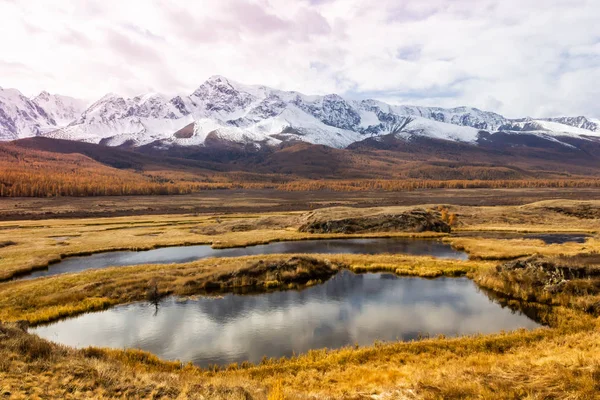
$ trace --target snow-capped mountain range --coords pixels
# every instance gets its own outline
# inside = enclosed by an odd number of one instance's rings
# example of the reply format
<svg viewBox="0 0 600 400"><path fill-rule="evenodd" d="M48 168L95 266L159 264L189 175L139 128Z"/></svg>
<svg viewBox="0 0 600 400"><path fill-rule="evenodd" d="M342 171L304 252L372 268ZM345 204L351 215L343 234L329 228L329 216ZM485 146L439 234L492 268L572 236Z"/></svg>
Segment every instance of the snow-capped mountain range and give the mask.
<svg viewBox="0 0 600 400"><path fill-rule="evenodd" d="M67 125L75 119L85 108L83 102L69 97L54 95L43 92L31 99L26 97L17 90L0 88L0 140L12 140L26 137L39 136Z"/></svg>
<svg viewBox="0 0 600 400"><path fill-rule="evenodd" d="M301 141L341 148L364 139L392 134L400 138L419 136L470 143L477 143L482 131L535 135L562 144L561 137L575 137L591 140L600 137L600 121L581 116L573 117L508 119L498 114L468 107L450 108L390 105L376 100L349 100L338 95L312 96L270 88L265 86L240 84L221 76L212 76L190 95L170 98L154 93L128 98L113 94L106 95L88 107L81 101L68 97L43 92L33 98L27 98L15 89L0 89L0 140L11 140L35 136L42 136L118 146L124 144L136 146L151 144L160 147L206 145L215 141L262 146L277 145L286 141Z"/></svg>

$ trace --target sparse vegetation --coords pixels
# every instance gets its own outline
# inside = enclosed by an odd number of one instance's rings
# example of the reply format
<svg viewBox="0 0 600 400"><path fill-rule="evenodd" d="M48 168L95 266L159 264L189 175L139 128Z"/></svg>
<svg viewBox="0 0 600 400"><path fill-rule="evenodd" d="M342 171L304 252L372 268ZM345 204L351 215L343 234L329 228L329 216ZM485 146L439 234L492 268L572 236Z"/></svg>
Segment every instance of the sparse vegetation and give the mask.
<svg viewBox="0 0 600 400"><path fill-rule="evenodd" d="M451 227L456 226L457 224L457 215L454 213L449 211L447 207L439 206L438 209L440 213L442 221L444 222Z"/></svg>
<svg viewBox="0 0 600 400"><path fill-rule="evenodd" d="M106 397L218 399L389 399L488 398L509 399L596 398L600 387L600 317L598 237L590 237L585 243L545 244L540 240L485 238L473 237L445 237L455 246L465 248L473 259L466 261L399 255L274 255L202 260L184 264L117 267L41 279L0 283L0 380L0 395L17 398L99 398ZM243 287L255 290L292 290L323 281L343 267L355 272L386 271L402 275L427 277L468 275L484 289L498 294L501 306L514 307L517 301L528 300L527 308L549 326L541 329L454 338L435 337L412 342L377 343L369 347L316 350L284 360L267 359L257 365L244 363L208 370L166 361L141 351L92 348L77 350L49 343L22 330L30 323L36 324L134 301L155 300L167 295L186 296L235 290ZM353 209L340 207L305 213L292 213L108 218L102 219L0 222L0 241L15 241L0 250L0 267L3 272L40 265L62 255L121 248L123 242L134 248L202 242L224 247L277 240L316 237L355 237L347 234L308 234L297 230L311 219L369 218L405 212L408 208ZM454 230L513 232L595 232L600 230L597 219L589 218L600 205L596 202L560 202L544 202L519 207L469 207L426 205L422 208L435 210L450 223L452 213L461 217ZM422 234L380 232L376 235L410 236ZM509 263L501 260L526 257ZM57 241L68 243L58 247Z"/></svg>
<svg viewBox="0 0 600 400"><path fill-rule="evenodd" d="M586 255L545 257L535 256L506 263L498 266L494 269L476 275L476 281L481 285L514 298L574 308L596 316L600 316L600 254L588 254Z"/></svg>

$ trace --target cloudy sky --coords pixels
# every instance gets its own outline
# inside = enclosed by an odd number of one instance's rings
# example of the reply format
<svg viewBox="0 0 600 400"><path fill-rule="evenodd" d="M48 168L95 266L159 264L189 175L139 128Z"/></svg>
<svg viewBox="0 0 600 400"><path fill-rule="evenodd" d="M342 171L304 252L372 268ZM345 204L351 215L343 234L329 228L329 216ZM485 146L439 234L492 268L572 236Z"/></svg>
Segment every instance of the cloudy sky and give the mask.
<svg viewBox="0 0 600 400"><path fill-rule="evenodd" d="M209 76L217 74L245 83L257 83L310 94L338 93L354 98L376 98L393 103L448 106L469 105L501 113L507 116L585 115L600 118L600 0L359 0L25 0L0 0L0 86L17 88L28 96L43 90L93 100L108 92L130 95L153 91L169 94L189 94Z"/></svg>

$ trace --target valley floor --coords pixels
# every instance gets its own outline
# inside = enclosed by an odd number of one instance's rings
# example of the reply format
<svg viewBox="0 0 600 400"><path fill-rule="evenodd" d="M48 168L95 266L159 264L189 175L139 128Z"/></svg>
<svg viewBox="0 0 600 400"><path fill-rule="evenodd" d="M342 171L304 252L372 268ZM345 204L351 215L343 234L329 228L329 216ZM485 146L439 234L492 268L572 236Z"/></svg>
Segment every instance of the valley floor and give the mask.
<svg viewBox="0 0 600 400"><path fill-rule="evenodd" d="M521 205L538 201L558 199L579 200L593 200L600 199L600 188L546 188L490 189L431 189L408 191L371 191L343 192L325 190L317 191L296 191L290 192L266 189L258 190L210 190L188 195L72 197L56 197L40 198L30 197L14 198L0 197L0 221L60 218L78 218L199 213L203 214L212 213L276 212L297 211L336 206L363 207L390 206L412 206L427 203L478 206L492 206Z"/></svg>
<svg viewBox="0 0 600 400"><path fill-rule="evenodd" d="M179 203L168 205L169 198L2 199L0 206L7 219L15 209L22 213L20 221L0 221L0 279L5 280L30 270L41 268L66 256L118 249L138 249L206 242L216 247L233 247L279 240L358 236L415 236L440 238L471 255L469 261L443 260L425 256L387 255L274 255L202 260L181 264L127 266L28 280L0 282L0 398L100 398L281 399L453 399L471 398L586 399L600 398L600 259L600 202L594 190L543 190L533 191L440 191L374 194L280 193L278 198L262 193L238 192L226 198L220 193L175 197ZM357 272L390 271L399 275L432 277L465 275L502 298L505 306L511 307L516 300L525 301L549 327L539 329L453 338L438 337L411 342L378 343L367 347L314 351L288 359L266 360L258 365L234 365L213 371L173 362L167 362L142 351L89 348L78 350L53 344L27 333L22 327L147 298L149 281L155 283L163 295L193 295L218 286L224 293L239 284L229 277L252 277L256 290L272 290L272 280L256 271L267 262L290 268L287 278L291 284L303 274L315 273L311 264L327 271L343 268ZM407 212L416 204L433 214L452 213L457 217L452 234L374 231L367 233L307 233L302 228L307 222L360 218L364 220ZM546 244L540 239L501 236L506 233L520 234L527 232L576 232L590 235L584 243ZM172 210L173 214L127 216L83 218L32 220L60 215L74 217L86 212L85 203L106 211L112 207L125 213ZM295 211L301 201L312 206L313 211ZM556 284L554 272L560 270L566 283ZM525 258L522 264L506 264L515 258ZM298 257L308 260L306 266L297 266ZM224 206L230 214L214 213ZM331 205L353 206L321 209Z"/></svg>

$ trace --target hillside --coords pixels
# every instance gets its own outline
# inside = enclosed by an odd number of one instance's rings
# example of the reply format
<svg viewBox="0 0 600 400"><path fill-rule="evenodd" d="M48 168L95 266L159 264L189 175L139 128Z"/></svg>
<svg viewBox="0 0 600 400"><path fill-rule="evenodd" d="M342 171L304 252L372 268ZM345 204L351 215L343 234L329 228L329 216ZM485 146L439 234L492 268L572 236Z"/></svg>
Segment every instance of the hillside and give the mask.
<svg viewBox="0 0 600 400"><path fill-rule="evenodd" d="M585 148L540 145L534 142L520 147L505 141L503 149L475 145L421 137L405 140L389 135L374 139L368 139L343 150L300 142L265 149L226 147L208 149L202 146L184 147L162 150L153 147L123 148L45 138L31 138L0 144L0 196L58 196L180 194L212 189L251 188L271 188L283 190L404 190L421 187L549 187L558 185L595 186L600 172L600 144L588 141Z"/></svg>
<svg viewBox="0 0 600 400"><path fill-rule="evenodd" d="M197 167L188 166L191 162L179 159L179 165L168 160L156 163L150 157L116 149L109 149L102 146L37 138L15 142L0 144L0 196L29 196L33 197L60 196L125 195L158 194L176 194L189 193L219 185L208 177L214 175ZM174 171L178 172L175 177L170 177Z"/></svg>

